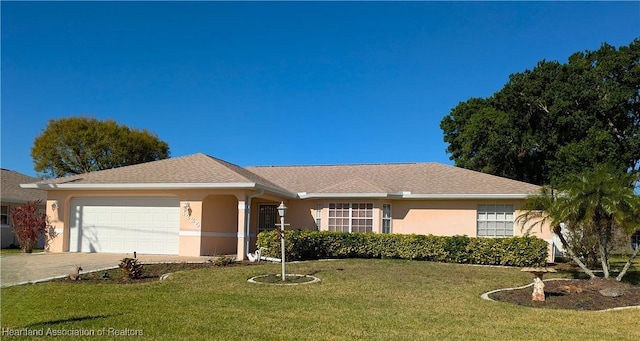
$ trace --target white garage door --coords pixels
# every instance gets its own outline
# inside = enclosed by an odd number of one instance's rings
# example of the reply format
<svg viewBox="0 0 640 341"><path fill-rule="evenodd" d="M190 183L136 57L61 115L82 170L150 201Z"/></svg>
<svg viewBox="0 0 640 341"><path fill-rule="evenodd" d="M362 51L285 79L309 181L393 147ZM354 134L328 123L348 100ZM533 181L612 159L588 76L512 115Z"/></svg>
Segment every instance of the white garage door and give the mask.
<svg viewBox="0 0 640 341"><path fill-rule="evenodd" d="M180 212L178 199L169 197L102 197L100 198L76 198L71 200L69 247L70 252L94 252L131 253L135 251L142 254L178 254Z"/></svg>

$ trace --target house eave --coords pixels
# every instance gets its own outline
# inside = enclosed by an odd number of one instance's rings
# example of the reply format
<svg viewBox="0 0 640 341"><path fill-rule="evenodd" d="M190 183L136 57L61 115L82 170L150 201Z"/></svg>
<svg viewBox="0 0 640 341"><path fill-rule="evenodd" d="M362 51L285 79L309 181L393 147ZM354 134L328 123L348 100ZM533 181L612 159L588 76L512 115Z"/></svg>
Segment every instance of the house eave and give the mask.
<svg viewBox="0 0 640 341"><path fill-rule="evenodd" d="M526 199L529 194L486 194L478 193L476 194L405 194L401 195L401 199L408 199L437 200L449 200L472 199Z"/></svg>
<svg viewBox="0 0 640 341"><path fill-rule="evenodd" d="M367 198L372 199L376 198L381 199L429 200L446 200L497 199L526 199L528 195L526 194L442 194L413 194L409 192L387 193L313 193L299 192L297 194L299 199L312 199L335 198Z"/></svg>
<svg viewBox="0 0 640 341"><path fill-rule="evenodd" d="M234 182L236 183L132 183L78 184L52 184L50 183L46 184L36 183L19 185L23 188L46 190L75 190L79 191L88 190L174 190L197 189L245 189L249 190L256 189L261 189L268 192L290 198L294 198L295 194L286 192L256 183Z"/></svg>
<svg viewBox="0 0 640 341"><path fill-rule="evenodd" d="M298 198L303 199L326 198L388 198L393 195L386 193L310 193L302 192L297 194Z"/></svg>

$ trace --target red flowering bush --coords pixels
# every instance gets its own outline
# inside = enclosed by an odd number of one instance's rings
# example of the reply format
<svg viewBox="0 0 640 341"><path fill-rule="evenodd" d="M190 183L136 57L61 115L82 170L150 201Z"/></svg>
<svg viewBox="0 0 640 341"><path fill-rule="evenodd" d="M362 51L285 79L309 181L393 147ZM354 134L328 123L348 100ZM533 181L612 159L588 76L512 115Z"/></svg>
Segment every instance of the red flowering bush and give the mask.
<svg viewBox="0 0 640 341"><path fill-rule="evenodd" d="M38 212L38 207L42 200L37 200L28 202L23 206L12 207L11 212L11 218L13 230L19 241L23 253L31 253L34 247L37 243L40 236L46 234L52 230L52 228L45 213Z"/></svg>

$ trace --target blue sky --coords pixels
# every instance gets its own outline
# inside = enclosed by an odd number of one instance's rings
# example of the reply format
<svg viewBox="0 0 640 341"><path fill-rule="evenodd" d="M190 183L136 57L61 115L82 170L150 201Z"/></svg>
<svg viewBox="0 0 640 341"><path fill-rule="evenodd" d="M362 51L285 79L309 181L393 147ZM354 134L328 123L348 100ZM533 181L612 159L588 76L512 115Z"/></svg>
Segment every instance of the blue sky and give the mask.
<svg viewBox="0 0 640 341"><path fill-rule="evenodd" d="M439 123L458 103L473 97L486 97L501 89L510 74L533 68L542 59L564 62L574 52L597 49L604 41L619 48L640 36L640 2L214 2L1 2L1 167L36 176L30 154L32 143L51 119L80 115L113 120L137 129L148 129L170 145L172 157L202 152L242 166L406 162L440 162L450 164Z"/></svg>

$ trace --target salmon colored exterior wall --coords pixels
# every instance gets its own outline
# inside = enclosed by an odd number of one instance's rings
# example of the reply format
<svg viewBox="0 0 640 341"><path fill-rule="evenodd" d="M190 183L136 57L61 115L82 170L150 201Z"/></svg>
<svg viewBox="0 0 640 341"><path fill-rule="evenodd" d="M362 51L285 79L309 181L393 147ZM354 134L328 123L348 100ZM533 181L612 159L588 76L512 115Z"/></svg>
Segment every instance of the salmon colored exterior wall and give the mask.
<svg viewBox="0 0 640 341"><path fill-rule="evenodd" d="M206 198L203 203L204 209L202 223L202 237L200 255L228 255L237 253L237 244L236 240L238 231L238 198L234 195L214 195Z"/></svg>
<svg viewBox="0 0 640 341"><path fill-rule="evenodd" d="M412 234L410 233L422 234L445 235L466 235L472 237L477 236L477 209L480 204L501 204L514 205L514 216L518 217L522 212L518 210L525 200L441 200L439 201L392 201L392 233ZM531 234L546 240L551 240L551 233L548 228L538 229L531 229ZM529 226L522 227L519 223L514 223L514 236L523 235Z"/></svg>
<svg viewBox="0 0 640 341"><path fill-rule="evenodd" d="M67 252L69 248L69 240L68 236L70 204L73 198L85 197L132 196L136 197L153 196L171 196L179 198L181 213L179 239L179 255L186 256L196 256L214 254L236 254L238 243L238 232L244 232L244 209L240 210L239 206L244 205L244 201L248 194L241 190L150 190L137 191L121 190L104 191L98 190L60 191L49 190L46 211L57 235L50 243L50 252ZM187 202L191 210L190 214L185 213L184 206ZM54 202L58 205L55 211L52 207Z"/></svg>
<svg viewBox="0 0 640 341"><path fill-rule="evenodd" d="M179 198L181 216L180 220L179 255L188 256L235 254L239 258L246 258L246 253L255 251L256 236L258 232L259 204L279 204L282 199L273 196L261 195L253 198L249 196L259 194L254 191L232 190L164 190L130 191L124 190L102 191L63 191L49 190L46 209L52 225L59 234L50 244L50 252L64 252L69 250L69 241L68 236L70 204L73 197L133 196L171 196ZM288 208L286 216L287 229L316 229L315 221L316 207L318 203L322 205L320 230L328 230L328 203L373 203L374 211L374 232L380 233L382 224L382 204L391 204L392 216L392 233L410 234L461 235L476 236L477 208L479 204L512 204L516 210L515 217L519 215L518 209L524 200L423 200L353 199L313 199L307 200L289 199L283 201ZM533 229L531 233L550 242L552 232L546 227ZM249 240L249 250L246 250L246 241L244 237L245 222L248 218L250 227ZM523 235L521 227L516 223L514 227L514 235ZM187 202L191 210L190 215L183 209ZM250 203L250 215L244 210ZM52 207L54 202L58 205L55 211Z"/></svg>

